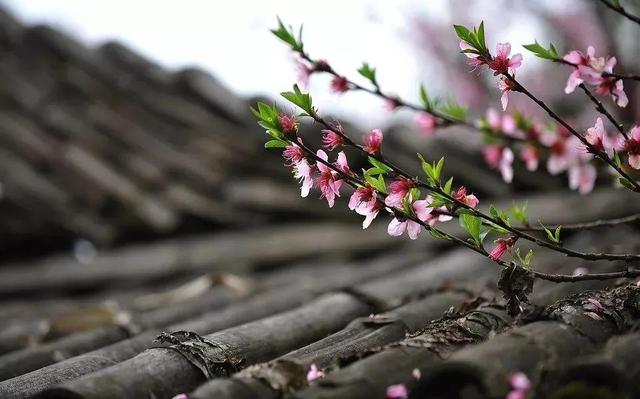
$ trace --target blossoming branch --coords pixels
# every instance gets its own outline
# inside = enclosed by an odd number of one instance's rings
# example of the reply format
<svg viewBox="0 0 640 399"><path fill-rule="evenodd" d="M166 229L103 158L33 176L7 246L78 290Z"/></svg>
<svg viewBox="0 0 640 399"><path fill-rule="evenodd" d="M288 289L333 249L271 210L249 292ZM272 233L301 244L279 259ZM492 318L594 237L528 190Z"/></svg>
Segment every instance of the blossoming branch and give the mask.
<svg viewBox="0 0 640 399"><path fill-rule="evenodd" d="M426 180L415 178L382 155L383 131L375 129L363 136L363 144L359 144L349 137L339 122L329 123L319 115L310 95L294 85L294 91L281 93L283 97L304 111L300 116L309 118L321 126L323 148L331 153L344 147L355 148L365 155L371 167L360 174L351 170L345 152L340 150L332 163L325 150L308 148L298 134L298 123L295 116L282 113L276 107L261 103L253 111L262 126L271 137L264 147L283 149L283 156L301 185L301 194L304 198L316 187L330 207L334 206L344 184L353 187L354 191L349 200L348 208L365 217L362 228L368 227L383 209L393 217L387 229L391 236L406 234L415 240L424 228L436 238L448 240L471 249L504 267L520 268L532 277L561 282L639 276L640 271L627 269L619 272L572 276L545 274L531 269L532 251L524 255L515 246L519 238L566 255L587 260L631 261L640 259L640 255L584 253L564 247L561 242L561 225L552 230L543 225L537 230L546 233L546 239L525 232L533 230L512 225L511 218L528 227L526 207L514 206L508 213L491 206L489 215L477 209L479 199L462 186L453 190L453 177L443 183L442 173L444 158L431 162L419 156ZM456 32L461 39L460 47L474 69L487 65L499 79L503 106L507 105L509 92L522 92L561 124L549 141L535 122L522 117L490 111L476 128L494 137L504 137L525 145L520 154L531 170L538 165L538 145L545 145L551 153L546 165L551 172L569 169L570 176L575 174L576 188L586 184L591 189L595 168L588 163L593 155L605 160L615 160L614 167L633 190L635 183L621 169L620 153L624 153L628 141L635 139L637 127L632 128L629 136L612 137L606 132L601 118L582 136L519 83L515 78L515 72L522 64L522 55L511 55L509 43L498 44L495 56L485 47L484 24L472 30L456 25ZM326 61L315 61L306 54L300 35L296 36L279 21L279 26L273 33L292 47L311 67L303 64L303 81L316 72L327 72L335 76L331 83L333 91L341 93L353 89L362 90L393 100L393 106L412 106L397 98L387 97L378 87L375 70L366 64L358 71L373 84L374 89L368 89L354 83L334 71ZM508 146L494 146L485 147L485 157L490 165L500 170L505 181L511 181L513 174L510 166L514 154ZM463 118L451 118L439 108L422 87L420 92L424 107L419 109L426 115L432 115L434 124L465 123ZM435 225L457 218L469 235L468 240L444 232ZM493 249L487 252L483 240L490 233L497 235ZM634 153L627 153L629 165L635 162ZM636 218L612 221L612 226ZM508 254L512 254L512 262L502 260ZM429 193L422 198L421 188Z"/></svg>

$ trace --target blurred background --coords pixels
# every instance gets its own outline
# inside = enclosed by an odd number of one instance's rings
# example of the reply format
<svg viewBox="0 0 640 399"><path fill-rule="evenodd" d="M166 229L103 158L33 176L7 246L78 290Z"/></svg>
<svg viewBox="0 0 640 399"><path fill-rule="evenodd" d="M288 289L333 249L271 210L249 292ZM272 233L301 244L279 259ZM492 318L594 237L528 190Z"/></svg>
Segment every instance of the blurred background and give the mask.
<svg viewBox="0 0 640 399"><path fill-rule="evenodd" d="M369 0L308 2L294 1L157 1L5 0L0 3L0 297L4 300L0 317L13 325L0 333L0 342L25 345L111 321L113 316L82 318L73 312L81 304L96 305L108 299L123 309L136 311L178 299L149 300L147 295L172 289L204 275L261 271L307 259L361 259L398 247L421 250L433 244L388 239L383 217L365 232L360 229L360 217L348 213L344 198L330 211L315 192L305 201L277 151L264 151L265 137L248 110L259 99L273 101L296 81L295 57L269 32L279 16L294 27L304 23L305 47L313 57L327 60L340 72L352 78L363 60L378 68L378 80L385 90L416 102L421 81L433 95L450 96L470 108L471 119L483 116L488 108L499 108L499 93L491 74L472 72L460 54L451 24L476 25L484 19L490 48L505 40L525 56L519 78L537 94L580 126L592 126L596 113L579 94L563 94L569 69L535 59L520 44L553 42L562 53L595 45L598 55L617 55L619 73L636 71L640 56L636 27L592 0L538 1L401 0L384 2ZM517 164L514 185L504 185L499 175L484 165L478 136L454 127L427 138L414 126L414 115L406 111L387 112L382 101L362 93L331 94L327 76L312 76L309 88L319 109L340 119L356 138L370 128L383 127L387 154L417 174L416 150L435 158L447 153L447 173L476 193L485 206L494 201L509 207L513 198L531 198L532 220L544 215L557 222L629 215L636 206L623 194L604 188L585 198L567 192L565 176L551 177L543 171L529 172ZM630 102L626 110L614 109L626 124L640 118L640 85L630 85L626 89ZM540 116L530 103L516 94L511 96L510 109ZM51 333L51 318L59 315L86 323L67 323L64 332ZM305 141L320 143L317 128L304 126ZM363 166L363 160L352 156L352 168Z"/></svg>

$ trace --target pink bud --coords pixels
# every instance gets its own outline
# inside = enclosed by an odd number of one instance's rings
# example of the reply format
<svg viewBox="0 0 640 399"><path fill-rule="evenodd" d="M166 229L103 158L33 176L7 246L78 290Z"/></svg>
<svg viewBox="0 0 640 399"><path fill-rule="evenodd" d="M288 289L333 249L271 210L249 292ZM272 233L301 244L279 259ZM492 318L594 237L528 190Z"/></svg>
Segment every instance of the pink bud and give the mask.
<svg viewBox="0 0 640 399"><path fill-rule="evenodd" d="M345 77L339 76L337 76L332 79L331 84L331 90L336 93L343 93L349 90L349 85L348 81Z"/></svg>

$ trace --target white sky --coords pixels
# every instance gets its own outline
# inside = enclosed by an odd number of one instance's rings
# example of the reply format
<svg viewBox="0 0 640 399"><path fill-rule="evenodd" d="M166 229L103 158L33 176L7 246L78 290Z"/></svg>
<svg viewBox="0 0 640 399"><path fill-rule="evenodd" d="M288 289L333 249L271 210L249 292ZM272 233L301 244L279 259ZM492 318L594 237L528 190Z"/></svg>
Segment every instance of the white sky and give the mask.
<svg viewBox="0 0 640 399"><path fill-rule="evenodd" d="M21 18L31 23L46 22L68 31L87 43L96 44L111 39L118 39L155 61L170 68L197 65L211 72L238 93L275 95L290 88L296 76L290 51L267 30L276 24L276 15L294 26L305 23L304 37L306 47L313 57L326 58L337 70L353 77L362 61L367 61L378 69L379 80L385 88L407 98L415 98L420 77L424 75L424 65L419 65L414 43L410 40L406 26L410 17L423 14L447 18L443 4L448 0L330 0L316 1L282 0L261 1L241 0L226 1L204 0L161 1L155 0L0 0ZM327 89L327 81L316 77L309 88L318 106L342 116L348 115L366 128L376 126L389 117L379 101L360 92L340 96L331 95ZM534 32L519 26L510 37L514 43L530 41Z"/></svg>

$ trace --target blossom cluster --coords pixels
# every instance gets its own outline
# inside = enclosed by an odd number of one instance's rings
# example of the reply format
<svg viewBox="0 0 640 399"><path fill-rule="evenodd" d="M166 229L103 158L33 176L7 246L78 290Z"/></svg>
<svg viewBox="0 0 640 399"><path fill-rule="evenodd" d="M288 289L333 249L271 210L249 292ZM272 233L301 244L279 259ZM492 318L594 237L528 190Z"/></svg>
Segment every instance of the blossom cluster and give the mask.
<svg viewBox="0 0 640 399"><path fill-rule="evenodd" d="M595 57L595 50L593 46L589 46L586 54L576 50L571 51L564 56L563 60L574 68L568 79L565 89L566 94L572 93L578 85L585 83L595 87L595 92L599 95L611 95L618 106L622 107L626 107L628 103L628 99L624 91L624 86L621 80L609 75L613 73L613 69L617 62L616 57Z"/></svg>
<svg viewBox="0 0 640 399"><path fill-rule="evenodd" d="M445 222L453 219L445 205L435 206L431 195L421 200L415 182L411 179L399 177L389 183L384 192L367 183L358 186L349 199L348 207L360 215L364 216L363 228L367 228L383 208L395 214L394 210L407 210L411 216L415 216L415 220L407 217L403 214L397 214L389 224L388 233L393 236L401 236L406 232L411 239L415 240L423 228L421 221L432 227L438 222ZM312 188L317 187L321 193L321 197L326 199L329 207L333 207L346 178L356 176L350 169L344 150L339 152L335 162L331 163L325 150L317 150L315 162L306 155L301 145L292 142L285 146L282 153L287 165L291 167L294 177L301 183L301 196L306 198ZM332 151L343 145L345 136L339 123L335 123L332 129L323 130L323 145L327 150ZM379 154L384 135L380 129L374 129L363 137L364 144L361 150L372 155ZM453 198L475 209L479 202L475 195L468 194L465 186L461 186L451 194ZM279 120L282 127L288 126L291 130L293 125L289 122L290 118L280 113Z"/></svg>
<svg viewBox="0 0 640 399"><path fill-rule="evenodd" d="M552 129L532 119L527 119L518 114L501 114L493 109L489 109L485 118L480 121L479 126L486 134L489 144L484 147L483 152L486 162L490 168L498 170L507 184L513 180L513 169L514 153L509 144L510 140L522 143L519 153L519 157L529 171L536 171L542 158L546 153L546 169L553 176L567 171L570 188L584 194L592 192L597 176L597 170L593 163L594 156L591 150L562 126ZM584 132L584 139L597 151L602 152L611 157L627 155L629 167L640 170L640 126L633 126L628 133L627 138L618 132L610 132L605 129L602 118L598 117L593 125Z"/></svg>

